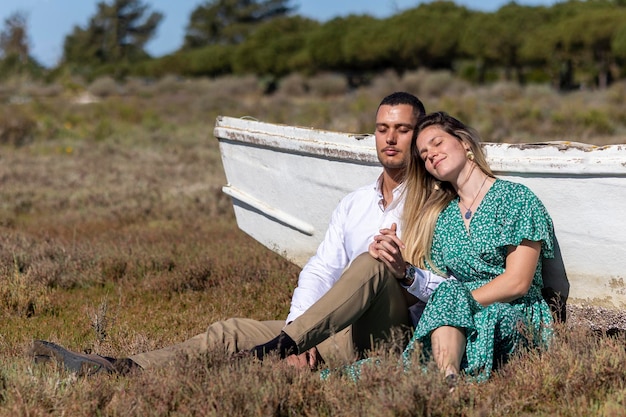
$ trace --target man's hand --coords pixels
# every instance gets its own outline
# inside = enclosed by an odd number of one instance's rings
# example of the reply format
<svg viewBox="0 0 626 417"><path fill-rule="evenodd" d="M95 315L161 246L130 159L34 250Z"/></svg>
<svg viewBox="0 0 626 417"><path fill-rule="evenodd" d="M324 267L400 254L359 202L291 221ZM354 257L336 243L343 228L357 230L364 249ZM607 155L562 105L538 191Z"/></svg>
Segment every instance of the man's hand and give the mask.
<svg viewBox="0 0 626 417"><path fill-rule="evenodd" d="M400 240L396 234L397 228L397 224L393 223L390 228L381 229L379 235L374 236L374 240L369 246L368 251L372 257L381 261L385 264L396 278L401 279L404 277L406 265L401 250L405 248L404 243Z"/></svg>
<svg viewBox="0 0 626 417"><path fill-rule="evenodd" d="M299 369L303 369L308 367L311 370L316 370L319 365L319 356L316 347L314 347L301 354L297 355L293 354L285 358L285 362L289 365Z"/></svg>

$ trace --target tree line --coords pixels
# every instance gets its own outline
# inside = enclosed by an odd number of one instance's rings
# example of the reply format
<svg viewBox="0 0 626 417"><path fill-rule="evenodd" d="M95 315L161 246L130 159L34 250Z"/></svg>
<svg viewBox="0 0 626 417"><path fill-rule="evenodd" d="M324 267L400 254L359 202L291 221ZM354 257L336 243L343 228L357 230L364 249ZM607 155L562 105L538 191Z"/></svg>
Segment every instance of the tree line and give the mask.
<svg viewBox="0 0 626 417"><path fill-rule="evenodd" d="M548 6L524 6L511 2L494 12L475 11L450 1L431 1L400 12L387 18L377 18L367 15L351 15L321 22L297 15L297 7L291 0L213 0L202 3L190 14L182 47L174 53L158 58L150 57L144 46L153 38L163 17L141 0L111 0L98 3L96 12L84 26L77 26L65 38L62 58L58 66L47 71L48 77L69 72L91 78L106 75L122 78L130 76L159 77L170 74L188 77L252 74L275 81L291 73L310 75L322 72L344 73L352 87L364 83L374 74L391 69L401 73L421 68L450 70L479 84L502 78L524 84L530 82L550 82L562 91L577 88L583 83L603 88L615 81L626 77L626 0L571 0ZM17 12L7 19L0 34L0 69L4 74L18 71L43 72L29 54L26 18Z"/></svg>

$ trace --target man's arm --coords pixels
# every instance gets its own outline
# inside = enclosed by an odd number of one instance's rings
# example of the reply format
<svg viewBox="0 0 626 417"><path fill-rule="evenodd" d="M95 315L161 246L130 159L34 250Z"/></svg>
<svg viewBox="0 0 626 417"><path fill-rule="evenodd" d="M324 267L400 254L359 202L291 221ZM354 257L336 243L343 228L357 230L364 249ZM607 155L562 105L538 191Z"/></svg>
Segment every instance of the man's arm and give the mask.
<svg viewBox="0 0 626 417"><path fill-rule="evenodd" d="M305 311L328 291L339 278L350 261L344 245L344 230L345 212L342 201L333 212L329 226L324 238L316 253L306 264L299 275L298 284L293 293L290 310L286 322L291 322Z"/></svg>

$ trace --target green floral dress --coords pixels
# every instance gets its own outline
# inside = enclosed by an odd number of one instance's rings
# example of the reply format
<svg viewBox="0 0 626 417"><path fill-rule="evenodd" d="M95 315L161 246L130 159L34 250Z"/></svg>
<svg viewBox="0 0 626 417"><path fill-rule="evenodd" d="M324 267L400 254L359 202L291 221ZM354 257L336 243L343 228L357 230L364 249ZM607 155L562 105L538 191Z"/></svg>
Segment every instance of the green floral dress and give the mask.
<svg viewBox="0 0 626 417"><path fill-rule="evenodd" d="M431 357L430 333L440 326L452 326L464 329L467 339L466 351L462 364L462 370L479 381L487 379L495 368L522 346L547 346L551 338L553 320L548 306L541 294L543 284L541 274L542 258L553 258L554 235L552 221L541 201L524 185L503 180L496 180L483 199L471 220L468 232L463 221L462 214L458 206L458 198L450 203L440 215L435 228L431 256L435 266L455 277L440 284L429 300L412 338L402 355L402 363L405 368L412 367L414 362L424 363ZM530 289L526 295L508 303L496 303L483 308L472 296L471 291L487 283L504 272L508 246L518 246L524 239L541 242L541 254ZM356 363L338 371L357 379L363 365L373 362L369 359ZM423 346L421 361L414 353L418 344ZM332 371L322 374L322 378L328 377Z"/></svg>

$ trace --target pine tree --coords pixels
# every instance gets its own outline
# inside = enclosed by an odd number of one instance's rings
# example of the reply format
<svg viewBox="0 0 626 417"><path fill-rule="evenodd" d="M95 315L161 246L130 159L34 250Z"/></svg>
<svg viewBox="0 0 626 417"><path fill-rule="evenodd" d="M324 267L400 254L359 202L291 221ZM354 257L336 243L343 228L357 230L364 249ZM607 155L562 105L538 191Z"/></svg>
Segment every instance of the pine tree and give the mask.
<svg viewBox="0 0 626 417"><path fill-rule="evenodd" d="M89 25L85 28L75 27L72 33L66 37L64 44L64 59L66 63L88 64L97 65L124 61L131 62L146 58L145 45L155 34L157 28L163 17L160 12L153 12L148 15L148 6L143 4L141 0L115 0L111 3L101 2L97 5L98 11L90 20Z"/></svg>
<svg viewBox="0 0 626 417"><path fill-rule="evenodd" d="M5 59L12 58L23 64L29 61L29 47L27 33L27 18L25 14L21 12L15 12L5 19L3 29L0 33L0 56Z"/></svg>
<svg viewBox="0 0 626 417"><path fill-rule="evenodd" d="M289 0L267 0L263 1L247 0L212 0L200 5L192 12L185 36L185 48L190 49L215 44L240 44L257 25L271 19L287 15L295 9L289 5Z"/></svg>

